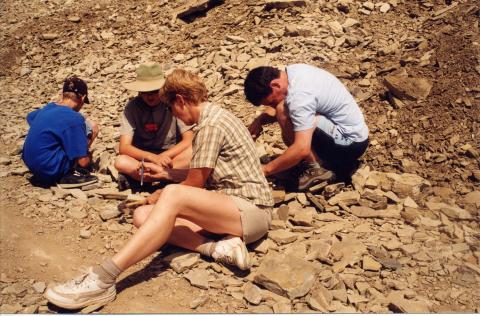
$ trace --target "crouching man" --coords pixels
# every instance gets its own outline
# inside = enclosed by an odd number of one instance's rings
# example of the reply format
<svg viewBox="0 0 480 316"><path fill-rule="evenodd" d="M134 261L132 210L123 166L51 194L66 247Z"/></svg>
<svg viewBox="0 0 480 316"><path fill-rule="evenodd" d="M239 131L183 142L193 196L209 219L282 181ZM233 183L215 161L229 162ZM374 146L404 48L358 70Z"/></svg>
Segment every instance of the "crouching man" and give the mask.
<svg viewBox="0 0 480 316"><path fill-rule="evenodd" d="M254 138L258 137L263 125L277 120L281 128L283 139L288 148L282 155L262 167L265 175L269 176L288 169L303 161L306 165L298 180L298 190L305 190L321 181L330 180L334 177L336 181L349 181L352 174L358 166L358 159L366 151L368 144L368 129L361 111L353 97L342 83L335 76L324 70L306 64L295 64L286 67L285 72L273 67L258 67L249 72L244 83L244 90L247 100L256 106L263 105L268 106L265 112L255 119L248 129Z"/></svg>

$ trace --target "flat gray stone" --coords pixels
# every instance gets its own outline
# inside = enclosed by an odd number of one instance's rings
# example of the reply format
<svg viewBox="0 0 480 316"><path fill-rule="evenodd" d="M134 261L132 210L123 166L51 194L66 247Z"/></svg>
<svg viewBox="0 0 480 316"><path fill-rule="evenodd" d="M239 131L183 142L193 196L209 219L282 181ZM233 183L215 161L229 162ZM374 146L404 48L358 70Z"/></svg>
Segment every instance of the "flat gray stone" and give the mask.
<svg viewBox="0 0 480 316"><path fill-rule="evenodd" d="M177 253L170 255L165 258L164 259L165 262L169 263L170 267L177 273L181 273L194 267L199 263L200 255L199 253L195 253L191 252L193 253Z"/></svg>
<svg viewBox="0 0 480 316"><path fill-rule="evenodd" d="M322 285L320 284L318 287L313 290L312 291L310 298L308 300L308 305L313 309L317 311L323 312L327 312L330 311L330 305L333 299L333 295Z"/></svg>
<svg viewBox="0 0 480 316"><path fill-rule="evenodd" d="M254 284L250 282L246 284L244 291L244 296L245 300L254 305L259 305L262 300L262 292L260 288Z"/></svg>
<svg viewBox="0 0 480 316"><path fill-rule="evenodd" d="M118 209L118 208L109 207L105 209L103 209L100 213L100 217L105 221L118 217L122 214Z"/></svg>
<svg viewBox="0 0 480 316"><path fill-rule="evenodd" d="M203 289L208 290L209 288L209 272L206 270L201 269L197 269L195 270L191 270L183 276L192 284L190 285Z"/></svg>
<svg viewBox="0 0 480 316"><path fill-rule="evenodd" d="M298 239L298 235L287 230L282 230L278 229L280 230L275 230L268 232L268 237L280 245L291 243Z"/></svg>
<svg viewBox="0 0 480 316"><path fill-rule="evenodd" d="M304 296L309 292L315 281L316 275L319 271L315 265L305 260L291 255L274 253L270 253L265 256L260 265L254 278L254 282L277 294L287 297L291 299Z"/></svg>
<svg viewBox="0 0 480 316"><path fill-rule="evenodd" d="M75 219L82 219L87 217L87 212L85 211L83 206L79 206L69 209L66 213L67 217L69 217Z"/></svg>
<svg viewBox="0 0 480 316"><path fill-rule="evenodd" d="M358 191L345 191L337 194L327 201L331 205L337 205L341 203L348 206L349 205L357 204L358 203L360 199L360 195Z"/></svg>
<svg viewBox="0 0 480 316"><path fill-rule="evenodd" d="M45 290L46 289L46 285L45 282L37 282L32 285L32 286L36 293L42 294Z"/></svg>

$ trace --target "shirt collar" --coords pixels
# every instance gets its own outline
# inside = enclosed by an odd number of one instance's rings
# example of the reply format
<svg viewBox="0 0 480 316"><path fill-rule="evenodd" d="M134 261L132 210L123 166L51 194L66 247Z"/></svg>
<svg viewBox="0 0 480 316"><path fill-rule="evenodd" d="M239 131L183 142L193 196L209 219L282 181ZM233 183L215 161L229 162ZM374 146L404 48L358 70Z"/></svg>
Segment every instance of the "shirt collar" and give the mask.
<svg viewBox="0 0 480 316"><path fill-rule="evenodd" d="M198 131L204 124L206 120L207 120L211 113L212 104L210 102L206 102L201 111L200 115L199 120L193 128L194 131Z"/></svg>

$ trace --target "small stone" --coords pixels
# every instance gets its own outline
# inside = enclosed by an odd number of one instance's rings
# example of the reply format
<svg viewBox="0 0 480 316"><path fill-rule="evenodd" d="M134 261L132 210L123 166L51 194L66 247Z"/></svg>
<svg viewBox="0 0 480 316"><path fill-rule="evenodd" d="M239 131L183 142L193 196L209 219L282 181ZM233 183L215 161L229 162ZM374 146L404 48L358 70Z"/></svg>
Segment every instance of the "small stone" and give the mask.
<svg viewBox="0 0 480 316"><path fill-rule="evenodd" d="M380 6L379 11L382 13L387 13L390 9L391 7L389 3L384 3Z"/></svg>
<svg viewBox="0 0 480 316"><path fill-rule="evenodd" d="M418 209L418 205L417 204L413 199L408 196L407 196L404 201L403 204L406 208L407 207Z"/></svg>
<svg viewBox="0 0 480 316"><path fill-rule="evenodd" d="M54 33L45 33L41 35L42 39L47 40L53 40L58 38L58 34Z"/></svg>
<svg viewBox="0 0 480 316"><path fill-rule="evenodd" d="M100 218L101 216L102 220L107 221L107 220L115 218L121 215L122 213L117 209L119 208L114 208L108 207L110 208L103 209L100 213Z"/></svg>
<svg viewBox="0 0 480 316"><path fill-rule="evenodd" d="M349 205L357 204L358 203L360 199L360 195L358 191L347 191L337 194L328 200L329 205L337 205L340 203L342 203L348 206Z"/></svg>
<svg viewBox="0 0 480 316"><path fill-rule="evenodd" d="M46 285L45 282L37 282L33 284L33 289L34 289L36 293L42 294L45 290L46 289Z"/></svg>
<svg viewBox="0 0 480 316"><path fill-rule="evenodd" d="M362 262L362 268L367 271L380 271L380 270L382 266L381 264L369 256L364 256Z"/></svg>
<svg viewBox="0 0 480 316"><path fill-rule="evenodd" d="M91 233L88 229L81 229L80 232L79 236L83 239L87 239L91 237L92 234Z"/></svg>
<svg viewBox="0 0 480 316"><path fill-rule="evenodd" d="M183 276L192 284L190 285L203 289L208 290L209 288L209 274L207 270L198 269L196 270L191 270Z"/></svg>
<svg viewBox="0 0 480 316"><path fill-rule="evenodd" d="M268 233L268 237L280 245L291 243L298 239L298 235L290 232L286 230L274 230L269 232Z"/></svg>
<svg viewBox="0 0 480 316"><path fill-rule="evenodd" d="M76 23L79 23L81 20L82 19L78 16L72 15L67 18L68 20L68 21Z"/></svg>
<svg viewBox="0 0 480 316"><path fill-rule="evenodd" d="M66 212L66 215L71 218L76 219L81 219L86 218L88 214L87 213L82 206L78 206L70 209Z"/></svg>
<svg viewBox="0 0 480 316"><path fill-rule="evenodd" d="M173 254L168 256L164 258L165 262L169 263L170 267L177 273L182 273L187 270L192 268L198 264L199 263L200 255L199 253L175 253Z"/></svg>
<svg viewBox="0 0 480 316"><path fill-rule="evenodd" d="M249 282L249 283L246 284L244 292L244 296L245 300L254 305L258 305L262 300L262 293L259 287Z"/></svg>
<svg viewBox="0 0 480 316"><path fill-rule="evenodd" d="M298 7L303 6L301 7L306 6L306 1L304 0L266 0L265 5L265 9L268 10L275 8L276 9L282 9L296 6Z"/></svg>
<svg viewBox="0 0 480 316"><path fill-rule="evenodd" d="M191 309L195 309L202 306L203 305L208 301L208 296L199 296L201 297L197 297L192 300L189 305Z"/></svg>

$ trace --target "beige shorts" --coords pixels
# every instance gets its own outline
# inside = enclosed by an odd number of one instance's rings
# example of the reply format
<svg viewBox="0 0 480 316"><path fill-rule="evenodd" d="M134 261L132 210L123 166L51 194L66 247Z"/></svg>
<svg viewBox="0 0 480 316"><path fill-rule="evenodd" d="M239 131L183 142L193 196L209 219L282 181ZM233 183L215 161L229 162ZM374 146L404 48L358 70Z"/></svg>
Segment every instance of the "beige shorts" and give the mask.
<svg viewBox="0 0 480 316"><path fill-rule="evenodd" d="M258 240L265 235L268 231L271 220L271 213L272 209L268 207L261 207L257 206L251 202L242 198L235 196L230 196L240 211L242 228L243 230L243 241L247 244L251 243Z"/></svg>

